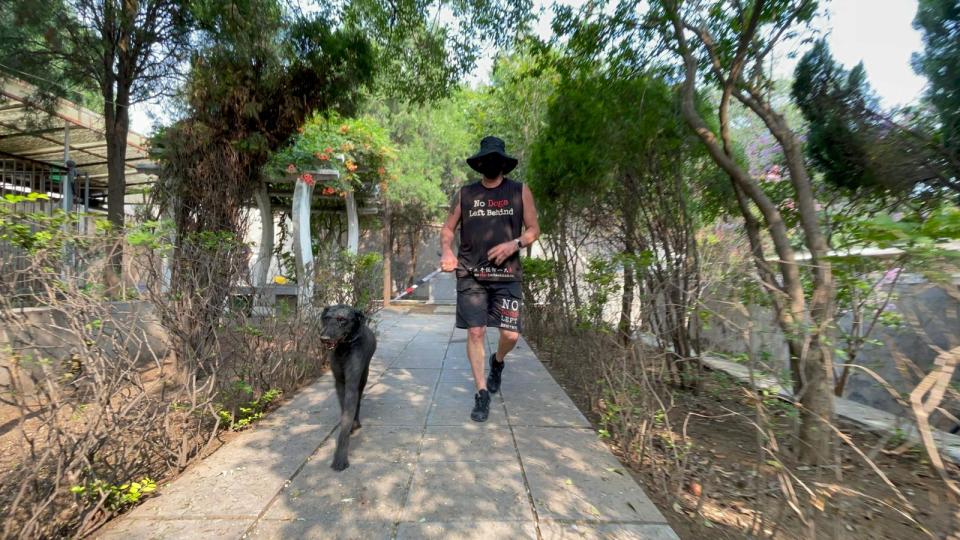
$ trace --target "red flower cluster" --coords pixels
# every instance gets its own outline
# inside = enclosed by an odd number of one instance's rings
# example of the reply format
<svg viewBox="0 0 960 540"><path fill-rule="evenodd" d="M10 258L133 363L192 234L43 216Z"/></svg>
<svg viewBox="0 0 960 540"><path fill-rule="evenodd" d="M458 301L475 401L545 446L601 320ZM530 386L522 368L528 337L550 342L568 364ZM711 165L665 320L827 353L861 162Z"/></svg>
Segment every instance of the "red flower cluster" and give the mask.
<svg viewBox="0 0 960 540"><path fill-rule="evenodd" d="M333 188L328 186L329 187L323 187L325 188L321 191L322 195L331 195L335 193L337 191Z"/></svg>
<svg viewBox="0 0 960 540"><path fill-rule="evenodd" d="M315 183L315 181L313 177L310 173L304 173L301 178L304 183L309 186L313 186Z"/></svg>

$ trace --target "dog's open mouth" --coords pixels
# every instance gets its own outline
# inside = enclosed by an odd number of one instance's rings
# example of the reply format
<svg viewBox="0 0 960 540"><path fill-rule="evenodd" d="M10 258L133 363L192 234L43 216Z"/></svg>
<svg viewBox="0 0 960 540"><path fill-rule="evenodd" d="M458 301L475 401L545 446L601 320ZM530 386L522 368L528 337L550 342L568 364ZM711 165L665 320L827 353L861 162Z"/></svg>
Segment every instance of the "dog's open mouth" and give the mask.
<svg viewBox="0 0 960 540"><path fill-rule="evenodd" d="M333 350L337 346L338 342L337 340L321 340L322 344L329 350Z"/></svg>

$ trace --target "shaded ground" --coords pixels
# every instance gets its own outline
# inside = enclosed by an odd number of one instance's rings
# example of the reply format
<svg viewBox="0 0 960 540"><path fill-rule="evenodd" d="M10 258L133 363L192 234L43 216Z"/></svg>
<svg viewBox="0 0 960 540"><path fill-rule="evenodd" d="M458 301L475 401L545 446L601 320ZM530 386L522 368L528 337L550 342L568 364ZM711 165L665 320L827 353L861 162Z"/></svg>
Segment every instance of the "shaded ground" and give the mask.
<svg viewBox="0 0 960 540"><path fill-rule="evenodd" d="M638 466L636 457L611 444L611 449L644 487L681 539L745 538L752 527L776 538L836 538L904 539L921 538L960 538L960 506L951 501L948 490L929 465L921 449L915 448L897 456L887 453L901 443L894 437L886 440L842 422L839 427L874 462L913 507L915 523L896 510L906 507L883 481L848 445L841 450L842 476L838 479L834 471L791 466L791 472L824 503L824 511L805 524L788 510L779 515L783 501L774 466L764 463L755 476L752 464L757 463L757 429L749 422L755 411L733 379L719 372L709 372L701 395L677 391L669 418L674 426L680 426L691 413L686 432L694 444L687 459L691 468L682 480L669 484L684 486L677 492L667 486L662 476L652 473L649 460L644 467ZM576 386L573 378L547 361L549 371L598 429L600 418L584 389ZM774 408L774 424L778 439L790 441L790 408ZM806 505L812 496L800 490ZM756 496L758 485L763 496ZM955 478L958 471L951 465Z"/></svg>

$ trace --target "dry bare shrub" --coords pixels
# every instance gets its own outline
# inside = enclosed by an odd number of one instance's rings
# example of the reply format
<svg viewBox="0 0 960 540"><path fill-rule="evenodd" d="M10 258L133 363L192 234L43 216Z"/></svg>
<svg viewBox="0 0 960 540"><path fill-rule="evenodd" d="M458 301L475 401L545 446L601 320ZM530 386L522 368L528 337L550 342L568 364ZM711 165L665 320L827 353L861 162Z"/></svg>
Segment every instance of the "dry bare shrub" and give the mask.
<svg viewBox="0 0 960 540"><path fill-rule="evenodd" d="M326 371L326 353L318 338L316 311L281 303L272 310L254 312L246 283L249 277L242 248L227 235L200 235L177 246L181 265L173 288L163 260L171 254L162 225L153 223L125 235L134 241L140 285L136 297L121 301L106 297L100 284L107 246L124 243L119 235L71 236L53 246L20 253L30 264L20 270L29 273L30 289L19 287L16 296L7 284L24 284L26 279L4 280L0 298L0 337L8 338L0 354L0 463L1 537L8 538L84 537L150 493L160 481L171 478L207 449L217 447L219 431L247 427L280 400ZM71 243L75 255L81 250L86 264L64 271L64 243ZM358 297L348 283L348 297ZM318 306L329 299L317 297Z"/></svg>

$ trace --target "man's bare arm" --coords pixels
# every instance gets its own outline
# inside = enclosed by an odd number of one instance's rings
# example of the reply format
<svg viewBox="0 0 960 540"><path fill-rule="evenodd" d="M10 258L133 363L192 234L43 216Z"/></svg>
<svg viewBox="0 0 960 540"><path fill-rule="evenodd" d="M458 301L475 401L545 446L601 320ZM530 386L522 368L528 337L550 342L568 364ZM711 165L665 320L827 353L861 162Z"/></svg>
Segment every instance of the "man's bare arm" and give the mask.
<svg viewBox="0 0 960 540"><path fill-rule="evenodd" d="M523 218L525 229L520 238L524 247L529 246L540 237L540 231L536 209L532 193L525 183L522 188L523 214Z"/></svg>
<svg viewBox="0 0 960 540"><path fill-rule="evenodd" d="M461 218L460 203L460 193L459 191L451 204L450 211L446 220L441 230L440 240L441 246L441 269L446 272L453 271L456 267L457 263L457 259L452 250L452 246L455 230Z"/></svg>

